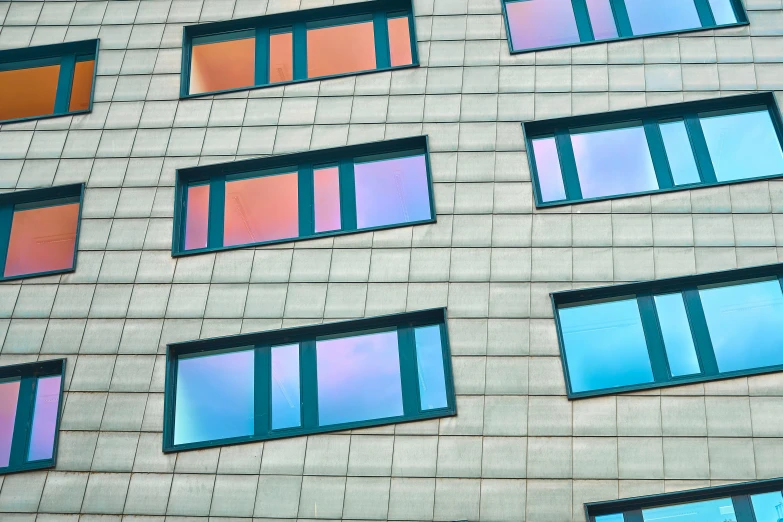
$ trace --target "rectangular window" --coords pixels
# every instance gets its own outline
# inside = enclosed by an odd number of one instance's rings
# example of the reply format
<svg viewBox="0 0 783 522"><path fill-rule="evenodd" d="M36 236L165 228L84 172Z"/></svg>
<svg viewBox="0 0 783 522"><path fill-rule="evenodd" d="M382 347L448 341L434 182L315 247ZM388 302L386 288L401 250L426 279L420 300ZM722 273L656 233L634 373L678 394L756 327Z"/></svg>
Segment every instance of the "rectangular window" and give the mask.
<svg viewBox="0 0 783 522"><path fill-rule="evenodd" d="M254 36L249 38L239 38L216 42L200 43L194 41L191 49L190 82L190 94L196 94L245 88L250 87L254 85L255 52L256 44Z"/></svg>
<svg viewBox="0 0 783 522"><path fill-rule="evenodd" d="M783 176L783 124L772 93L761 93L629 110L523 123L537 207L543 207L669 191Z"/></svg>
<svg viewBox="0 0 783 522"><path fill-rule="evenodd" d="M66 360L62 359L0 367L0 474L28 470L54 467L56 458L58 431L60 418L63 378Z"/></svg>
<svg viewBox="0 0 783 522"><path fill-rule="evenodd" d="M423 136L390 141L191 168L178 170L173 254L177 255L351 233L434 222L435 218L427 139Z"/></svg>
<svg viewBox="0 0 783 522"><path fill-rule="evenodd" d="M91 107L98 47L98 40L87 40L60 44L5 50L0 51L0 123L10 122L88 112Z"/></svg>
<svg viewBox="0 0 783 522"><path fill-rule="evenodd" d="M164 426L164 452L294 436L448 416L456 414L445 308L417 312L173 344L168 346Z"/></svg>

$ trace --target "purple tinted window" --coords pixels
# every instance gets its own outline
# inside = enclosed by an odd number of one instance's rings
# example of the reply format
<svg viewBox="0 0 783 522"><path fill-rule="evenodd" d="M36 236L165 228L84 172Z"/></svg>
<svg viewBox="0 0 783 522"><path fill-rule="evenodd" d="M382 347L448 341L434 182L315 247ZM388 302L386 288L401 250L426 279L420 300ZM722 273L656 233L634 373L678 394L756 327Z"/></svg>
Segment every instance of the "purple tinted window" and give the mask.
<svg viewBox="0 0 783 522"><path fill-rule="evenodd" d="M17 406L20 383L20 381L16 381L0 383L0 468L9 466L11 448L13 436Z"/></svg>
<svg viewBox="0 0 783 522"><path fill-rule="evenodd" d="M448 407L441 335L439 325L428 326L416 328L414 332L415 338L421 409L426 410Z"/></svg>
<svg viewBox="0 0 783 522"><path fill-rule="evenodd" d="M640 35L697 28L702 26L693 0L625 0L626 7L634 35Z"/></svg>
<svg viewBox="0 0 783 522"><path fill-rule="evenodd" d="M591 26L595 40L600 40L613 38L617 38L618 34L613 13L610 2L610 0L586 0Z"/></svg>
<svg viewBox="0 0 783 522"><path fill-rule="evenodd" d="M337 230L341 229L340 201L339 169L335 167L314 170L314 197L315 231L317 233Z"/></svg>
<svg viewBox="0 0 783 522"><path fill-rule="evenodd" d="M301 416L299 354L299 344L283 346L273 347L271 351L272 401L272 429L281 429L301 426Z"/></svg>
<svg viewBox="0 0 783 522"><path fill-rule="evenodd" d="M424 155L355 164L355 182L357 226L359 229L427 220L432 218L429 194L429 185L427 175L426 160Z"/></svg>
<svg viewBox="0 0 783 522"><path fill-rule="evenodd" d="M506 7L512 44L515 50L521 50L578 43L580 40L571 0L523 0L506 3Z"/></svg>
<svg viewBox="0 0 783 522"><path fill-rule="evenodd" d="M542 201L547 202L556 201L566 199L565 189L555 138L552 137L533 140L533 149L536 165L537 177Z"/></svg>
<svg viewBox="0 0 783 522"><path fill-rule="evenodd" d="M320 426L401 416L403 412L400 370L397 331L387 332L320 341L316 342L317 362L318 414Z"/></svg>
<svg viewBox="0 0 783 522"><path fill-rule="evenodd" d="M29 461L43 460L52 458L53 453L59 407L61 380L61 376L43 377L37 380L32 428L28 457Z"/></svg>

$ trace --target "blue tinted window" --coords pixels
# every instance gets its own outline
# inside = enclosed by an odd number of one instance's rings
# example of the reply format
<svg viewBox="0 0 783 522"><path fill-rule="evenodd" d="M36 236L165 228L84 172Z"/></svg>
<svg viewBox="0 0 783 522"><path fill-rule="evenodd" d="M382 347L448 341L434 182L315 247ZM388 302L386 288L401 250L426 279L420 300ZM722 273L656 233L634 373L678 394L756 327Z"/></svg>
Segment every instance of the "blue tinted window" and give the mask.
<svg viewBox="0 0 783 522"><path fill-rule="evenodd" d="M299 344L274 347L271 350L272 418L272 429L281 429L301 426L301 422Z"/></svg>
<svg viewBox="0 0 783 522"><path fill-rule="evenodd" d="M546 202L562 200L566 198L566 194L555 139L554 137L538 139L532 141L536 166L538 182L542 200Z"/></svg>
<svg viewBox="0 0 783 522"><path fill-rule="evenodd" d="M521 0L506 3L506 7L511 41L514 49L522 50L576 43L580 40L572 5L571 0Z"/></svg>
<svg viewBox="0 0 783 522"><path fill-rule="evenodd" d="M700 178L699 173L685 124L683 120L679 120L673 122L663 123L659 125L662 137L664 142L666 153L675 186L696 183L700 182Z"/></svg>
<svg viewBox="0 0 783 522"><path fill-rule="evenodd" d="M676 377L700 373L700 367L682 295L681 293L658 295L654 298L658 317L663 338L671 375Z"/></svg>
<svg viewBox="0 0 783 522"><path fill-rule="evenodd" d="M600 516L595 516L595 522L624 522L624 517L622 513L617 514L608 515Z"/></svg>
<svg viewBox="0 0 783 522"><path fill-rule="evenodd" d="M653 522L675 520L678 522L736 522L736 516L731 498L723 498L714 500L669 506L642 510L643 518L645 522Z"/></svg>
<svg viewBox="0 0 783 522"><path fill-rule="evenodd" d="M774 492L754 495L750 496L755 516L756 522L780 522L783 518L783 494L779 491Z"/></svg>
<svg viewBox="0 0 783 522"><path fill-rule="evenodd" d="M701 23L693 0L625 0L626 7L634 36L702 27Z"/></svg>
<svg viewBox="0 0 783 522"><path fill-rule="evenodd" d="M444 408L448 406L442 349L442 342L439 324L434 326L421 327L414 330L418 368L420 403L422 410Z"/></svg>
<svg viewBox="0 0 783 522"><path fill-rule="evenodd" d="M716 23L719 25L736 23L737 21L736 14L732 5L732 0L709 0L711 10Z"/></svg>
<svg viewBox="0 0 783 522"><path fill-rule="evenodd" d="M609 0L586 0L591 26L595 40L600 40L613 38L617 38L618 34L611 5Z"/></svg>

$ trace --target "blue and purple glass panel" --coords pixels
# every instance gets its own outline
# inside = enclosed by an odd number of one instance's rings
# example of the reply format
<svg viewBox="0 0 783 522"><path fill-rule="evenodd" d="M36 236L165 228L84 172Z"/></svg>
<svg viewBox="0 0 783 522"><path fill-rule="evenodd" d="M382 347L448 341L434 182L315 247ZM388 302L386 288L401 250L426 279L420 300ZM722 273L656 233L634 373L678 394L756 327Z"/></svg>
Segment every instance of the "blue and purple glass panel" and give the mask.
<svg viewBox="0 0 783 522"><path fill-rule="evenodd" d="M674 184L678 186L696 183L701 181L687 129L683 120L674 121L658 124L664 144Z"/></svg>
<svg viewBox="0 0 783 522"><path fill-rule="evenodd" d="M300 365L298 343L290 345L280 346L271 348L271 384L272 410L271 417L273 430L297 427L301 425Z"/></svg>
<svg viewBox="0 0 783 522"><path fill-rule="evenodd" d="M779 491L776 491L768 493L753 495L750 496L756 522L779 522L783 517L783 494Z"/></svg>
<svg viewBox="0 0 783 522"><path fill-rule="evenodd" d="M514 51L524 50L573 44L580 42L580 38L573 9L571 0L521 0L506 3L508 26Z"/></svg>
<svg viewBox="0 0 783 522"><path fill-rule="evenodd" d="M625 0L625 3L633 34L642 35L691 29L701 27L701 22L695 5L694 0Z"/></svg>
<svg viewBox="0 0 783 522"><path fill-rule="evenodd" d="M177 372L174 441L175 445L218 440L252 435L254 431L254 349L215 355L204 355L179 358Z"/></svg>
<svg viewBox="0 0 783 522"><path fill-rule="evenodd" d="M710 7L714 18L717 25L732 24L738 22L736 14L732 5L732 0L709 0Z"/></svg>
<svg viewBox="0 0 783 522"><path fill-rule="evenodd" d="M420 405L422 411L443 408L448 406L441 334L440 325L433 325L424 327L417 327L414 331L418 372L420 399Z"/></svg>
<svg viewBox="0 0 783 522"><path fill-rule="evenodd" d="M316 341L317 364L318 412L320 426L325 426L403 416L403 406L397 331L392 331L327 340Z"/></svg>
<svg viewBox="0 0 783 522"><path fill-rule="evenodd" d="M0 468L7 467L10 461L10 456L14 430L18 399L20 384L20 380L0 382Z"/></svg>
<svg viewBox="0 0 783 522"><path fill-rule="evenodd" d="M341 229L341 217L340 196L339 173L338 167L314 169L314 208L315 232L318 233L339 230Z"/></svg>
<svg viewBox="0 0 783 522"><path fill-rule="evenodd" d="M59 408L61 384L61 376L38 378L36 385L35 400L30 442L28 453L28 461L33 461L51 459L53 454Z"/></svg>
<svg viewBox="0 0 783 522"><path fill-rule="evenodd" d="M532 140L533 150L535 161L538 184L541 198L543 202L549 202L562 200L566 199L566 195L560 163L556 145L556 141L554 137L550 137Z"/></svg>
<svg viewBox="0 0 783 522"><path fill-rule="evenodd" d="M425 155L423 155L360 163L356 163L354 168L355 180L357 229L361 229L429 220L432 216Z"/></svg>
<svg viewBox="0 0 783 522"><path fill-rule="evenodd" d="M654 296L654 299L671 375L677 377L700 373L700 366L682 294L677 293Z"/></svg>
<svg viewBox="0 0 783 522"><path fill-rule="evenodd" d="M655 522L675 520L678 522L736 522L736 516L731 498L724 498L712 500L667 506L642 510L642 514L644 522Z"/></svg>
<svg viewBox="0 0 783 522"><path fill-rule="evenodd" d="M601 40L617 38L618 34L613 12L611 7L610 0L586 0L587 7L594 38L596 40Z"/></svg>

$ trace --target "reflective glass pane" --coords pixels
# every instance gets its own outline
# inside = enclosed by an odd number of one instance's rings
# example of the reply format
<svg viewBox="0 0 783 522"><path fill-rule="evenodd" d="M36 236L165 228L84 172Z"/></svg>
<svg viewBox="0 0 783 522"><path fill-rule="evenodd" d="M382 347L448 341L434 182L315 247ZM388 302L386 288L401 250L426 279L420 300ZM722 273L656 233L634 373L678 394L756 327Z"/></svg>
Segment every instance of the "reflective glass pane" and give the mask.
<svg viewBox="0 0 783 522"><path fill-rule="evenodd" d="M297 237L299 233L298 210L298 173L291 173L226 182L224 236L224 246L248 244Z"/></svg>
<svg viewBox="0 0 783 522"><path fill-rule="evenodd" d="M755 516L755 522L780 522L783 518L783 494L779 491L762 494L752 495L750 496Z"/></svg>
<svg viewBox="0 0 783 522"><path fill-rule="evenodd" d="M684 121L680 120L661 124L659 126L664 143L667 156L674 183L676 185L682 185L700 182L700 177L687 131Z"/></svg>
<svg viewBox="0 0 783 522"><path fill-rule="evenodd" d="M700 367L692 335L682 293L670 294L655 296L654 300L659 321L671 374L675 377L700 373Z"/></svg>
<svg viewBox="0 0 783 522"><path fill-rule="evenodd" d="M560 163L556 145L556 141L554 137L532 140L534 156L536 164L537 177L542 200L544 202L556 201L566 199L566 195Z"/></svg>
<svg viewBox="0 0 783 522"><path fill-rule="evenodd" d="M255 81L255 38L246 38L221 42L202 44L192 46L190 81L190 94L194 94L241 88L253 86Z"/></svg>
<svg viewBox="0 0 783 522"><path fill-rule="evenodd" d="M653 382L653 376L639 310L636 299L609 302L563 308L558 310L572 392L580 392Z"/></svg>
<svg viewBox="0 0 783 522"><path fill-rule="evenodd" d="M590 198L650 191L659 189L644 129L640 126L600 131L573 133L571 137L583 198Z"/></svg>
<svg viewBox="0 0 783 522"><path fill-rule="evenodd" d="M725 181L783 174L783 153L768 110L715 116L701 116L701 124L718 181Z"/></svg>
<svg viewBox="0 0 783 522"><path fill-rule="evenodd" d="M69 111L77 111L88 110L89 108L93 82L95 61L93 60L76 62L74 72L73 83L69 105Z"/></svg>
<svg viewBox="0 0 783 522"><path fill-rule="evenodd" d="M611 5L609 0L586 0L591 25L595 40L600 40L614 38L618 37L617 29Z"/></svg>
<svg viewBox="0 0 783 522"><path fill-rule="evenodd" d="M421 410L427 410L448 407L441 335L439 324L434 326L419 327L414 330L418 368L420 399Z"/></svg>
<svg viewBox="0 0 783 522"><path fill-rule="evenodd" d="M272 429L281 429L301 426L301 415L299 349L298 343L292 345L273 347L271 353L272 401Z"/></svg>
<svg viewBox="0 0 783 522"><path fill-rule="evenodd" d="M0 71L0 120L6 120L46 115L54 113L55 100L60 69L59 65L48 66L5 71Z"/></svg>
<svg viewBox="0 0 783 522"><path fill-rule="evenodd" d="M209 193L210 189L209 185L188 186L185 232L185 249L189 250L203 248L207 248L208 235Z"/></svg>
<svg viewBox="0 0 783 522"><path fill-rule="evenodd" d="M595 517L595 522L624 522L624 517L622 513L617 514L598 516Z"/></svg>
<svg viewBox="0 0 783 522"><path fill-rule="evenodd" d="M391 62L391 66L400 66L409 65L413 63L412 56L409 20L406 16L402 18L393 18L388 20L389 46L390 44Z"/></svg>
<svg viewBox="0 0 783 522"><path fill-rule="evenodd" d="M4 274L7 277L73 268L77 225L78 225L79 203L68 204L25 210L19 210L14 212Z"/></svg>
<svg viewBox="0 0 783 522"><path fill-rule="evenodd" d="M13 436L19 391L20 380L0 383L0 468L9 466L11 448Z"/></svg>
<svg viewBox="0 0 783 522"><path fill-rule="evenodd" d="M178 358L174 435L174 444L184 444L253 435L254 429L254 349L223 354Z"/></svg>
<svg viewBox="0 0 783 522"><path fill-rule="evenodd" d="M640 35L688 29L701 27L701 23L693 0L625 0L626 6L632 29L634 35Z"/></svg>
<svg viewBox="0 0 783 522"><path fill-rule="evenodd" d="M505 3L508 19L508 26L511 36L512 45L515 50L522 50L576 43L580 40L572 5L571 0L523 0Z"/></svg>
<svg viewBox="0 0 783 522"><path fill-rule="evenodd" d="M723 372L728 372L783 364L783 330L780 326L783 321L783 294L778 280L772 280L745 284L699 289L700 296L719 370Z"/></svg>
<svg viewBox="0 0 783 522"><path fill-rule="evenodd" d="M270 35L270 68L269 73L270 83L276 83L289 81L293 81L293 38L290 32L275 34Z"/></svg>
<svg viewBox="0 0 783 522"><path fill-rule="evenodd" d="M315 29L307 29L307 57L308 77L313 78L376 69L376 63L373 21Z"/></svg>
<svg viewBox="0 0 783 522"><path fill-rule="evenodd" d="M316 342L317 360L318 414L320 426L401 416L403 411L397 332L393 331Z"/></svg>
<svg viewBox="0 0 783 522"><path fill-rule="evenodd" d="M43 460L52 458L58 418L61 382L61 376L38 378L36 386L34 409L28 456L29 461Z"/></svg>
<svg viewBox="0 0 783 522"><path fill-rule="evenodd" d="M431 219L431 213L426 163L425 155L415 156L355 164L355 186L357 223L358 229L426 220Z"/></svg>
<svg viewBox="0 0 783 522"><path fill-rule="evenodd" d="M720 499L648 509L642 510L643 519L646 522L736 522L736 517L731 498Z"/></svg>
<svg viewBox="0 0 783 522"><path fill-rule="evenodd" d="M737 21L736 14L732 5L732 0L709 0L709 2L716 24L720 25L736 23Z"/></svg>
<svg viewBox="0 0 783 522"><path fill-rule="evenodd" d="M338 230L341 228L339 171L338 167L329 167L331 168L318 169L314 170L314 197L315 233Z"/></svg>

